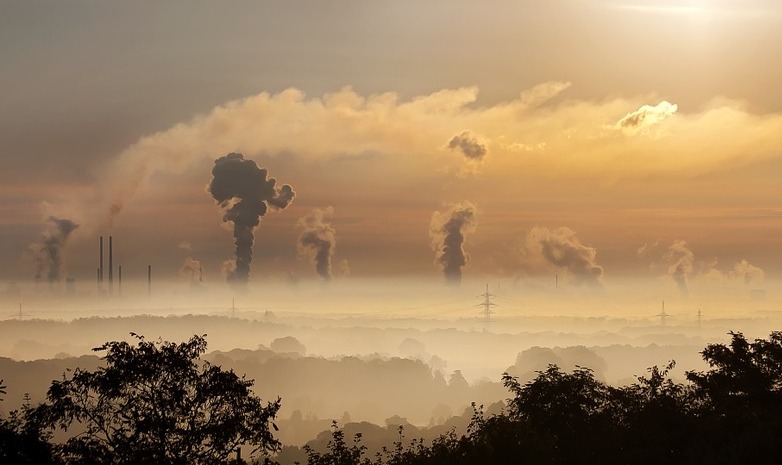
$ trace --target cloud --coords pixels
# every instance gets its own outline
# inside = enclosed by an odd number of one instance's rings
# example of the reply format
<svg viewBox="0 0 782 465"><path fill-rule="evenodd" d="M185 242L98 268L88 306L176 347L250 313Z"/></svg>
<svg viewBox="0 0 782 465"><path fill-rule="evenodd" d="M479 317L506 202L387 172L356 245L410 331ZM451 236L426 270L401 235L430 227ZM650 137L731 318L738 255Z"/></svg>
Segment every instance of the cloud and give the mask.
<svg viewBox="0 0 782 465"><path fill-rule="evenodd" d="M460 150L463 154L466 157L470 160L482 160L487 152L486 146L480 143L476 137L468 131L465 131L451 139L448 144L448 148L452 150Z"/></svg>
<svg viewBox="0 0 782 465"><path fill-rule="evenodd" d="M443 272L446 281L450 284L457 284L461 282L463 268L467 265L469 258L464 249L464 243L467 234L475 231L477 224L477 208L470 202L450 204L446 210L436 211L432 214L429 233L431 241L431 246L435 254L435 263Z"/></svg>
<svg viewBox="0 0 782 465"><path fill-rule="evenodd" d="M560 227L552 230L542 227L534 227L527 234L523 246L516 251L519 257L519 264L522 270L529 273L534 273L554 270L566 273L578 285L584 285L597 288L602 286L603 267L596 262L597 252L595 248L582 244L574 231L566 227Z"/></svg>
<svg viewBox="0 0 782 465"><path fill-rule="evenodd" d="M178 248L182 250L188 251L192 251L192 246L189 242L185 241L181 241L178 245Z"/></svg>
<svg viewBox="0 0 782 465"><path fill-rule="evenodd" d="M676 113L678 109L677 104L672 104L666 101L663 101L654 106L648 105L643 105L638 109L626 115L618 121L617 126L631 134L640 132L662 122Z"/></svg>
<svg viewBox="0 0 782 465"><path fill-rule="evenodd" d="M543 106L567 87L569 83L545 83L523 92L515 99L488 106L478 106L478 88L470 87L443 90L405 100L393 92L363 96L348 87L319 97L308 97L298 89L288 89L276 94L262 93L226 103L205 114L138 140L94 174L101 182L93 198L79 210L87 217L89 212L99 212L100 217L87 220L91 228L117 215L155 172L180 173L192 165L236 147L249 157L274 157L282 154L304 160L325 160L374 154L378 163L395 163L424 178L429 173L460 173L464 160L444 156L443 141L454 141L454 134L462 135L464 127L492 142L492 164L481 174L496 181L518 182L528 177L560 179L570 176L604 178L643 176L656 173L687 177L717 168L727 169L765 159L782 157L782 113L752 115L740 101L715 100L701 110L683 115L667 100L653 106L644 103L647 97L599 101L569 100ZM468 153L479 154L480 148L462 143L473 139L457 136L456 147L473 147ZM666 130L654 132L654 138L637 138L632 135L647 132L659 126Z"/></svg>

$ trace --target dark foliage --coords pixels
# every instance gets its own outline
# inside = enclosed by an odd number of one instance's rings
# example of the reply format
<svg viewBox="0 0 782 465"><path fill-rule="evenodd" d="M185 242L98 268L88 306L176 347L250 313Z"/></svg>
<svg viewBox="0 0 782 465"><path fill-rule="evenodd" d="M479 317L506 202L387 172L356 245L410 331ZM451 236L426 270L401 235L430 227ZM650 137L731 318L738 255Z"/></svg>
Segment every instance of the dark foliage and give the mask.
<svg viewBox="0 0 782 465"><path fill-rule="evenodd" d="M25 402L20 411L15 410L9 413L8 418L0 418L0 463L9 465L14 464L45 465L59 463L53 453L53 447L51 443L51 434L45 431L32 415L28 397L25 397Z"/></svg>
<svg viewBox="0 0 782 465"><path fill-rule="evenodd" d="M94 350L105 351L105 366L92 371L77 369L70 375L52 383L45 403L27 413L43 428L69 430L71 437L64 443L56 446L57 453L65 464L208 464L225 463L238 446L248 444L265 453L277 450L279 444L274 438L270 428L276 428L272 422L280 406L279 400L265 404L250 391L253 382L198 359L206 348L205 338L196 336L184 343L150 342L137 335L136 345L125 342L109 342Z"/></svg>
<svg viewBox="0 0 782 465"><path fill-rule="evenodd" d="M360 435L349 448L335 425L328 451L323 453L308 452L310 465L409 465L533 464L696 464L778 463L782 453L782 333L774 331L768 340L747 341L741 333L732 333L730 345L711 344L701 353L712 369L704 373L687 372L688 384L676 383L667 376L674 367L673 361L664 368L653 367L632 385L619 388L609 386L596 379L591 370L579 367L567 374L552 364L524 386L507 373L502 380L512 394L503 413L485 417L480 407L476 407L468 433L460 437L453 433L443 435L429 445L414 441L403 448L402 435L393 449L377 456L374 461L364 457Z"/></svg>

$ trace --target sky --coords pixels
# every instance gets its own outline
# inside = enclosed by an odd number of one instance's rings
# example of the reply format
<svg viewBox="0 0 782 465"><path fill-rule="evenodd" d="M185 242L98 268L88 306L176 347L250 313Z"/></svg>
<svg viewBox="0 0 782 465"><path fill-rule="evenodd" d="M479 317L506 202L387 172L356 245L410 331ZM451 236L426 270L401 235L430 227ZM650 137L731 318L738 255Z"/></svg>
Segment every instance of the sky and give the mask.
<svg viewBox="0 0 782 465"><path fill-rule="evenodd" d="M782 73L782 7L777 1L495 0L174 1L164 2L43 1L0 1L0 280L95 281L98 235L113 236L116 263L122 264L127 277L141 279L150 263L163 278L191 280L197 266L211 282L429 277L455 284L462 278L504 277L520 280L557 274L566 285L595 290L629 276L665 283L685 294L694 286L757 288L782 274ZM238 192L210 191L216 160L240 152L250 173L250 160L269 171L223 180ZM252 257L244 277L234 249L234 236L253 234ZM276 179L259 197L240 202L237 196L256 194L238 186L257 175ZM242 230L223 218L245 218L247 205L259 209Z"/></svg>

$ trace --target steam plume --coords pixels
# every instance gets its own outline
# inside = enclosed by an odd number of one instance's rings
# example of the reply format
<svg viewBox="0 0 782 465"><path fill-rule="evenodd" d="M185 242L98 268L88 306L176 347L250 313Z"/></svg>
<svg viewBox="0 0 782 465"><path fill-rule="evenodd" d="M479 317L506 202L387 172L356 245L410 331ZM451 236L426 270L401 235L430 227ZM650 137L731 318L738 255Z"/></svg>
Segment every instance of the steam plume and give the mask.
<svg viewBox="0 0 782 465"><path fill-rule="evenodd" d="M486 155L487 151L486 147L480 143L477 138L468 131L465 131L459 135L455 136L449 141L448 148L453 150L458 148L468 159L475 160L481 160Z"/></svg>
<svg viewBox="0 0 782 465"><path fill-rule="evenodd" d="M741 261L736 263L733 268L729 273L729 277L741 281L746 285L757 284L761 283L765 277L764 271L759 267L753 265L743 258Z"/></svg>
<svg viewBox="0 0 782 465"><path fill-rule="evenodd" d="M180 275L189 282L190 286L195 287L200 286L201 274L202 266L200 261L188 256L184 261L179 270Z"/></svg>
<svg viewBox="0 0 782 465"><path fill-rule="evenodd" d="M540 268L549 269L553 267L569 274L578 285L586 285L592 287L602 287L603 267L596 263L597 250L593 247L582 244L574 231L566 227L561 227L551 230L544 227L533 227L527 235L526 242L522 254L522 265L527 268Z"/></svg>
<svg viewBox="0 0 782 465"><path fill-rule="evenodd" d="M233 223L235 254L234 266L228 270L227 279L231 284L245 287L248 280L254 240L253 228L260 224L260 218L265 215L269 207L279 210L286 208L296 196L290 185L285 184L278 188L274 178L267 178L267 169L258 167L254 161L245 159L241 153L230 153L217 159L212 170L213 178L207 188L224 212L223 221Z"/></svg>
<svg viewBox="0 0 782 465"><path fill-rule="evenodd" d="M42 234L40 242L33 245L33 249L35 253L36 265L36 278L39 278L46 271L48 283L53 283L60 280L62 268L62 250L69 236L79 225L68 219L61 219L50 215L47 219L49 226L46 232Z"/></svg>
<svg viewBox="0 0 782 465"><path fill-rule="evenodd" d="M477 227L476 208L470 201L452 205L446 210L442 212L438 211L434 212L431 219L430 228L431 247L435 252L435 262L443 271L446 281L451 284L458 284L461 280L463 267L468 263L468 256L464 250L465 235L474 231Z"/></svg>
<svg viewBox="0 0 782 465"><path fill-rule="evenodd" d="M298 220L297 227L302 230L298 240L298 249L300 256L308 256L313 259L318 275L327 280L332 279L332 259L336 245L336 236L334 228L326 221L325 217L333 214L333 208L328 206L325 210L315 209L308 215Z"/></svg>
<svg viewBox="0 0 782 465"><path fill-rule="evenodd" d="M667 273L674 280L683 296L689 295L688 282L688 277L693 271L695 258L694 254L687 246L685 240L675 240L669 247L664 257L665 260L668 265Z"/></svg>

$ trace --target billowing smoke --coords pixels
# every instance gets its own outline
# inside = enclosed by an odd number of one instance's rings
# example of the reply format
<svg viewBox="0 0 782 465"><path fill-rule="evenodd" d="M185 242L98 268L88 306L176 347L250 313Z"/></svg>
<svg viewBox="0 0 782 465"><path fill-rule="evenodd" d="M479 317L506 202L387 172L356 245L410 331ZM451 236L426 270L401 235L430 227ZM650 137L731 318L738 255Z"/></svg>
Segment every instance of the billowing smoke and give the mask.
<svg viewBox="0 0 782 465"><path fill-rule="evenodd" d="M335 231L331 224L326 220L326 216L333 216L333 208L328 206L325 210L315 209L308 215L298 220L297 227L301 229L301 233L298 239L298 249L300 256L305 256L309 257L313 260L317 274L325 280L330 280L332 277L332 259L336 245L336 236Z"/></svg>
<svg viewBox="0 0 782 465"><path fill-rule="evenodd" d="M582 244L574 231L566 227L561 227L551 230L544 227L534 227L528 232L521 254L522 267L532 271L536 271L553 268L564 272L570 276L576 284L598 288L602 287L603 268L596 261L597 252L595 248Z"/></svg>
<svg viewBox="0 0 782 465"><path fill-rule="evenodd" d="M479 142L477 138L468 131L465 131L451 139L448 144L448 148L453 150L458 149L470 160L481 160L486 155L487 151L486 147Z"/></svg>
<svg viewBox="0 0 782 465"><path fill-rule="evenodd" d="M694 253L688 248L684 240L675 240L669 247L664 256L665 263L668 265L667 274L673 279L683 296L689 296L688 278L693 271L695 259Z"/></svg>
<svg viewBox="0 0 782 465"><path fill-rule="evenodd" d="M202 266L200 261L188 256L184 261L179 270L179 274L193 287L199 287L202 280Z"/></svg>
<svg viewBox="0 0 782 465"><path fill-rule="evenodd" d="M733 269L729 273L730 278L741 282L746 285L760 284L764 280L765 276L764 270L751 264L743 258L741 261L736 263Z"/></svg>
<svg viewBox="0 0 782 465"><path fill-rule="evenodd" d="M280 187L276 187L276 179L267 177L267 169L258 167L254 161L245 159L241 153L230 153L217 159L212 170L213 178L207 188L224 212L223 221L233 223L233 229L235 248L235 259L232 266L227 271L227 279L233 285L245 287L248 280L254 240L253 229L260 224L260 218L265 215L269 207L279 210L286 208L296 196L290 185L285 184Z"/></svg>
<svg viewBox="0 0 782 465"><path fill-rule="evenodd" d="M49 283L53 283L61 279L62 265L62 250L67 240L73 231L80 226L69 219L63 219L52 216L47 217L48 229L42 235L40 241L32 246L33 252L35 253L36 269L36 279L39 279L45 272Z"/></svg>
<svg viewBox="0 0 782 465"><path fill-rule="evenodd" d="M462 276L462 269L467 265L468 257L464 249L465 235L474 232L477 226L476 208L470 201L458 204L453 204L446 210L442 212L438 211L434 212L431 219L430 228L431 247L435 252L435 264L442 268L446 281L450 284L459 284Z"/></svg>
<svg viewBox="0 0 782 465"><path fill-rule="evenodd" d="M342 259L339 263L339 264L338 268L339 276L344 277L349 277L351 273L351 270L350 265L348 259Z"/></svg>

